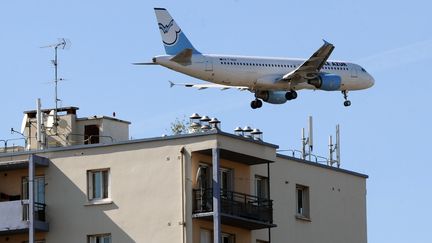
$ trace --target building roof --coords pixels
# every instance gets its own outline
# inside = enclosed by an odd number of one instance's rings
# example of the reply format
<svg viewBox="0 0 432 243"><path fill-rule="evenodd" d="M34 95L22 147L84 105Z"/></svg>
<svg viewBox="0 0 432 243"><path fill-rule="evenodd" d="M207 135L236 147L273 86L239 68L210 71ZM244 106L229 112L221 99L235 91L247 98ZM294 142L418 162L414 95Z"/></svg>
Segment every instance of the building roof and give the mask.
<svg viewBox="0 0 432 243"><path fill-rule="evenodd" d="M132 123L129 121L119 119L114 117L105 116L101 116L93 115L95 116L85 117L78 118L75 120L80 121L91 120L106 119L120 122L130 124Z"/></svg>
<svg viewBox="0 0 432 243"><path fill-rule="evenodd" d="M364 178L368 178L369 176L364 174L348 170L330 166L325 164L310 161L294 157L282 154L277 153L276 155L277 157L293 161L309 165L318 167L335 171L352 175Z"/></svg>
<svg viewBox="0 0 432 243"><path fill-rule="evenodd" d="M50 148L42 150L37 150L23 151L12 153L0 153L0 157L5 157L13 155L21 155L38 153L42 153L60 151L64 151L102 147L114 146L141 143L159 141L163 141L180 139L187 138L199 137L213 135L221 135L245 141L270 147L271 147L276 149L280 147L277 145L258 140L255 140L251 138L247 138L240 136L228 133L218 130L209 130L211 131L193 133L168 136L155 137L149 138L140 139L136 139L111 143L101 144L103 143L95 144L79 145L75 145L64 147L60 147Z"/></svg>

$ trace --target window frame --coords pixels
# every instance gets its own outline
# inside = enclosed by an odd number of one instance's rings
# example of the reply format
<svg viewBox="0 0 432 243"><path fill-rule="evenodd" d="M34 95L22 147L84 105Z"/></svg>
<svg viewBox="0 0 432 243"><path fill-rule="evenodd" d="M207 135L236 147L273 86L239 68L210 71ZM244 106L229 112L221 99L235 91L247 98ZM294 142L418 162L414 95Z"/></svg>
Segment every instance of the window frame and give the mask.
<svg viewBox="0 0 432 243"><path fill-rule="evenodd" d="M295 191L295 197L296 201L295 205L296 205L295 211L295 215L297 219L301 219L305 220L310 221L310 189L309 187L304 185L296 184ZM300 196L299 194L301 191L301 202L300 200ZM301 205L298 204L302 203L301 204Z"/></svg>
<svg viewBox="0 0 432 243"><path fill-rule="evenodd" d="M265 176L263 176L256 174L255 177L255 196L256 196L260 199L265 200L269 200L269 178ZM265 186L264 190L266 195L263 197L262 198L260 194L259 196L259 191L258 184L260 183L264 183L265 185Z"/></svg>
<svg viewBox="0 0 432 243"><path fill-rule="evenodd" d="M111 195L111 172L110 168L100 168L98 169L94 169L88 170L86 171L87 183L87 201L93 204L98 203L108 203L112 202ZM95 189L94 191L95 186L93 182L93 174L95 174L96 173L101 173L101 180L100 191L101 197L95 197ZM104 184L104 179L103 172L107 172L106 187ZM106 198L105 196L106 193Z"/></svg>
<svg viewBox="0 0 432 243"><path fill-rule="evenodd" d="M100 237L107 237L108 235L109 239L109 242L112 243L112 234L110 233L105 233L101 234L97 234L87 235L87 243L96 243L97 238ZM91 238L96 238L94 239Z"/></svg>

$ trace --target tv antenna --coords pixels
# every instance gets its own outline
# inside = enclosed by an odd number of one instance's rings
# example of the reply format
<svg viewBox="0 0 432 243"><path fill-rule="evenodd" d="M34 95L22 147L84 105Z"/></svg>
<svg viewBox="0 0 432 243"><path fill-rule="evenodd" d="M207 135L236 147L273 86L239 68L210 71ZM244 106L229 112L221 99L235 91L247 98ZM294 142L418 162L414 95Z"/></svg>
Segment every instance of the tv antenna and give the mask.
<svg viewBox="0 0 432 243"><path fill-rule="evenodd" d="M336 142L334 145L333 143L331 134L329 137L329 156L328 165L333 166L336 162L336 164L339 169L341 161L340 156L340 128L339 124L337 125L336 126ZM336 151L336 159L333 159L333 153L335 153Z"/></svg>
<svg viewBox="0 0 432 243"><path fill-rule="evenodd" d="M57 133L58 120L57 113L58 107L58 103L60 100L58 98L58 82L64 80L60 78L58 78L58 55L57 53L59 48L62 49L69 49L71 44L69 40L64 38L59 38L57 43L56 43L41 47L42 48L53 48L55 53L54 60L50 60L54 66L55 72L55 77L54 81L55 85L55 102L54 119L53 128L55 133Z"/></svg>
<svg viewBox="0 0 432 243"><path fill-rule="evenodd" d="M306 129L302 128L302 155L303 159L306 159L307 155L309 158L309 160L311 160L313 148L313 121L312 116L309 116L308 121L308 134L309 132L307 139L305 136L305 130ZM308 147L308 151L306 151L306 147Z"/></svg>

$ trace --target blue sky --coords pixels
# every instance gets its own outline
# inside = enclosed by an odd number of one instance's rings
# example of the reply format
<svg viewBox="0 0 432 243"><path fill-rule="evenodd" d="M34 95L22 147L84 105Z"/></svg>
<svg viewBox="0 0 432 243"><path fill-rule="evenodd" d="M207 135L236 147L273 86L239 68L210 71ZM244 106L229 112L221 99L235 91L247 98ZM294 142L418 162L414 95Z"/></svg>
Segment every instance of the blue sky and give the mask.
<svg viewBox="0 0 432 243"><path fill-rule="evenodd" d="M266 141L280 145L281 149L300 149L300 129L306 126L308 115L315 117L315 153L326 157L328 135L333 134L336 123L341 124L342 154L342 168L369 174L367 199L369 242L431 242L430 220L432 216L431 163L429 155L431 131L431 95L432 81L430 75L432 56L432 22L430 1L276 1L44 1L16 1L0 2L0 29L2 33L0 47L0 95L2 102L0 125L0 139L17 137L9 133L11 126L19 130L23 110L35 109L35 99L40 97L45 108L54 106L53 89L53 70L50 64L53 54L52 50L38 48L54 42L60 37L69 38L72 43L71 50L59 51L60 65L60 76L68 80L59 85L59 95L64 106L80 106L79 116L108 115L115 111L118 118L132 121L131 134L134 138L157 136L168 132L169 124L178 117L187 116L194 112L219 118L225 131L231 131L237 126L248 125L262 129ZM191 78L157 66L132 66L131 62L144 62L164 52L152 7L166 7L197 49L204 53L210 53L288 57L308 57L321 45L323 37L336 46L331 59L354 61L365 67L375 78L377 84L370 90L350 93L351 107L343 107L343 96L337 92L303 91L295 101L282 105L265 104L261 110L253 110L248 106L254 95L247 92L169 88L168 80L179 82L197 82Z"/></svg>

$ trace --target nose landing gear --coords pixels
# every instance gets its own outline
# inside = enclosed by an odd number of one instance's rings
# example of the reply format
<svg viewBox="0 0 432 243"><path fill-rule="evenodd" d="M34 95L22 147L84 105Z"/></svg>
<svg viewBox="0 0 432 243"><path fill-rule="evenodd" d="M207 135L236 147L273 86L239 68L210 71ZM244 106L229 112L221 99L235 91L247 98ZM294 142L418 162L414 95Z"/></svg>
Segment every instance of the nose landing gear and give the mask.
<svg viewBox="0 0 432 243"><path fill-rule="evenodd" d="M352 101L348 100L348 91L346 90L342 90L342 94L343 94L345 100L343 104L344 104L345 107L347 107L351 105L351 102Z"/></svg>
<svg viewBox="0 0 432 243"><path fill-rule="evenodd" d="M250 103L252 109L254 109L261 108L262 106L262 101L260 99L256 99L252 101L251 104Z"/></svg>

